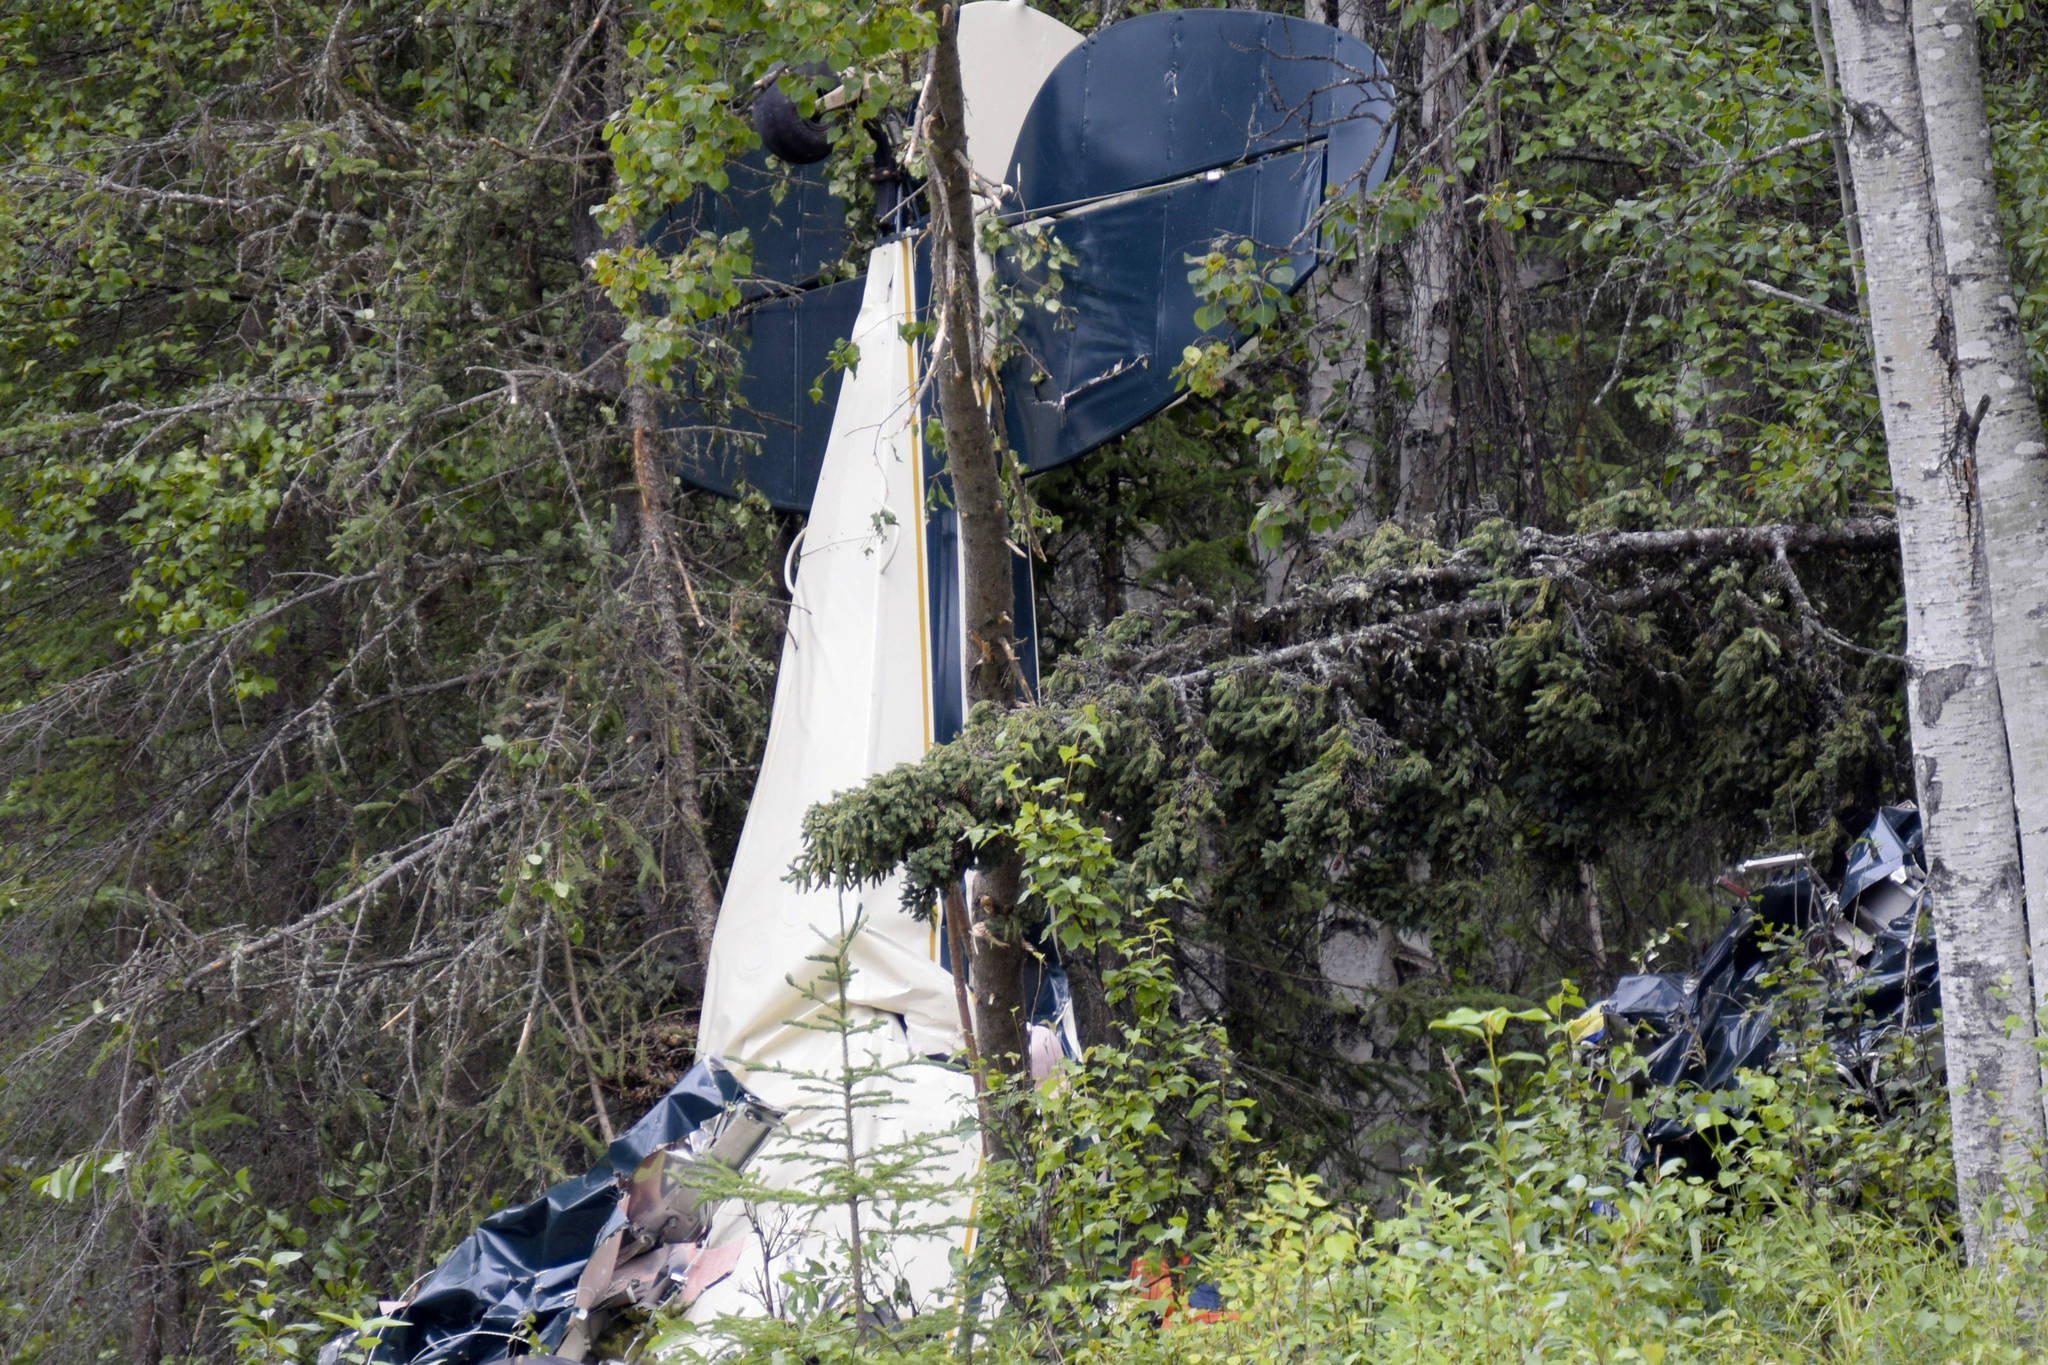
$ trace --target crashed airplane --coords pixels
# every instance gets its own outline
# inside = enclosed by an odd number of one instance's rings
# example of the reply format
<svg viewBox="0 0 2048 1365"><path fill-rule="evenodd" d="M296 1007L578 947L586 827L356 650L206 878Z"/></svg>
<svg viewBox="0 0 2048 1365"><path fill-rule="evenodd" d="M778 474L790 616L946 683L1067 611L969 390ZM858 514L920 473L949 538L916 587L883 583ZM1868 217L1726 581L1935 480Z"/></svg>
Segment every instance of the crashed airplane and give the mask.
<svg viewBox="0 0 2048 1365"><path fill-rule="evenodd" d="M923 446L925 342L908 326L927 316L930 274L917 185L904 174L880 196L879 237L855 279L833 272L853 240L819 165L830 141L770 86L754 110L769 151L734 167L730 189L675 206L648 233L657 246L748 228L760 286L726 326L744 367L719 422L686 400L672 409L684 478L719 493L755 492L810 519L786 569L792 598L766 748L711 948L696 1067L587 1174L488 1219L409 1295L388 1305L375 1357L408 1365L469 1365L535 1349L587 1359L612 1312L662 1306L700 1321L769 1311L785 1270L845 1259L843 1212L814 1205L789 1211L769 1236L758 1208L717 1193L741 1166L782 1188L800 1188L816 1137L850 1120L855 1153L917 1147L923 1207L894 1211L885 1298L917 1310L954 1294L955 1253L972 1243L972 1182L981 1152L953 982L938 934L901 908L895 881L846 896L785 881L809 807L952 738L966 715L959 537L942 463ZM1200 326L1188 259L1240 241L1294 289L1314 271L1325 204L1376 186L1391 165L1393 92L1385 66L1365 43L1326 25L1238 9L1144 14L1084 36L1019 2L984 0L959 12L969 151L989 196L978 208L1058 242L1070 260L1055 282L1012 252L983 264L998 288L1051 293L1058 307L1027 309L1001 388L1008 439L1026 473L1055 468L1117 437L1174 399L1174 369L1187 346L1233 334ZM886 1093L845 1113L819 1101L813 1078L842 1073L849 1041L863 1074L888 1076ZM1029 563L1017 559L1015 615L1028 676L1035 671ZM1044 1033L1074 1050L1071 1020L1051 1017ZM849 337L859 364L839 376L831 357Z"/></svg>

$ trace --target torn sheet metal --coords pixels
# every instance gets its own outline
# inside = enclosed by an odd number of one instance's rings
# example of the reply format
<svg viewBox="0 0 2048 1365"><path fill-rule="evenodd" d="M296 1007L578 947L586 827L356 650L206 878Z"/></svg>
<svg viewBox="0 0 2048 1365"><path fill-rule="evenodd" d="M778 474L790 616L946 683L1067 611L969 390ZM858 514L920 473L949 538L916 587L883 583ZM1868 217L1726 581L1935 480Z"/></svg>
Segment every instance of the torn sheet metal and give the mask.
<svg viewBox="0 0 2048 1365"><path fill-rule="evenodd" d="M550 1347L566 1333L578 1283L594 1247L619 1215L619 1189L653 1152L684 1140L748 1097L737 1078L716 1062L699 1062L644 1116L610 1145L605 1160L586 1175L554 1185L538 1198L493 1214L449 1254L394 1314L406 1325L384 1331L375 1359L400 1365L464 1365L503 1357L511 1343L524 1341L529 1326ZM328 1347L338 1355L347 1338Z"/></svg>
<svg viewBox="0 0 2048 1365"><path fill-rule="evenodd" d="M1114 439L1170 403L1179 391L1175 372L1187 347L1212 338L1239 341L1226 327L1198 327L1195 316L1202 303L1190 279L1190 257L1201 257L1220 242L1253 241L1261 269L1286 261L1295 285L1313 269L1312 253L1293 250L1323 197L1324 150L1319 146L1281 154L1052 220L1048 234L1071 252L1077 264L1063 267L1061 288L1049 294L1060 310L1025 308L1015 336L1023 351L1003 372L1008 434L1031 471L1054 468ZM1045 285L1045 268L1025 269L1014 250L996 260L1002 286L1034 298Z"/></svg>
<svg viewBox="0 0 2048 1365"><path fill-rule="evenodd" d="M1789 859L1772 881L1751 895L1691 972L1626 975L1585 1017L1600 1024L1574 1030L1590 1042L1628 1035L1640 1051L1642 1080L1653 1087L1711 1091L1728 1087L1743 1069L1768 1069L1778 1053L1777 1017L1783 954L1767 941L1774 934L1800 938L1830 983L1822 1014L1840 1070L1858 1076L1874 1044L1889 1036L1932 1026L1939 1003L1939 974L1929 906L1919 813L1909 806L1882 808L1852 849L1839 896L1828 891L1799 859ZM1695 1174L1712 1171L1711 1146L1686 1115L1657 1119L1629 1139L1629 1161L1640 1172L1679 1157Z"/></svg>
<svg viewBox="0 0 2048 1365"><path fill-rule="evenodd" d="M741 306L725 321L720 335L739 355L738 377L717 402L699 401L712 387L688 373L680 375L662 423L672 432L681 473L696 486L733 497L754 488L780 508L806 510L811 501L841 379L830 363L834 346L849 336L863 289L859 278L841 279L852 244L845 203L829 190L826 165L789 166L757 151L730 165L725 191L703 191L659 216L642 240L662 254L676 254L702 235L719 239L743 230L748 236L751 264Z"/></svg>
<svg viewBox="0 0 2048 1365"><path fill-rule="evenodd" d="M619 1186L614 1215L596 1241L577 1283L566 1328L553 1344L558 1355L570 1361L587 1360L619 1314L663 1308L685 1310L736 1267L742 1248L734 1241L711 1247L708 1234L716 1209L729 1195L728 1179L747 1168L785 1117L785 1113L749 1097L732 1103L720 1118L699 1128L687 1141L652 1151Z"/></svg>
<svg viewBox="0 0 2048 1365"><path fill-rule="evenodd" d="M1386 176L1393 154L1393 91L1384 65L1367 44L1326 25L1246 10L1187 10L1139 15L1082 37L1025 5L982 0L961 7L961 55L974 169L985 184L1009 187L997 209L1012 221L1052 218L1079 259L1067 272L1059 316L1028 308L1022 338L1028 353L1003 371L1010 443L1028 471L1043 471L1075 459L1158 411L1177 395L1172 373L1184 346L1200 338L1185 258L1221 240L1253 240L1265 261L1291 256L1297 289L1317 265L1310 222L1328 196L1370 190ZM750 297L731 334L747 353L729 416L709 421L706 406L679 399L664 422L677 433L683 477L727 496L752 487L786 510L810 508L838 379L828 363L859 282L821 286L817 272L847 250L845 207L825 190L822 167L789 168L755 157L722 196L698 198L666 215L647 240L673 248L693 232L747 229L756 237L755 272L784 297L774 310ZM1035 283L1013 256L992 263L996 287L1031 290ZM766 190L780 176L792 187L780 206ZM824 377L824 402L810 401L811 384Z"/></svg>
<svg viewBox="0 0 2048 1365"><path fill-rule="evenodd" d="M1906 908L1905 903L1914 898L1905 888L1912 878L1899 879L1899 874L1920 867L1923 861L1921 817L1916 808L1888 806L1881 811L1851 849L1840 894L1843 905L1856 905L1859 917L1870 917L1887 924Z"/></svg>
<svg viewBox="0 0 2048 1365"><path fill-rule="evenodd" d="M855 1111L854 1152L916 1151L921 1192L887 1207L888 1300L918 1312L951 1296L981 1152L971 1076L943 1061L961 1049L958 1006L931 927L903 912L896 882L845 894L801 890L787 880L808 808L899 763L913 761L948 733L955 696L934 642L942 642L957 673L961 632L939 610L956 596L957 544L936 534L919 387L920 248L909 235L882 241L857 279L832 285L816 273L843 249L843 212L802 175L780 208L751 182L658 225L654 240L745 226L756 235L756 273L784 288L752 290L730 333L748 349L737 409L760 426L758 444L692 442L690 476L724 493L749 484L785 507L808 508L765 755L712 943L697 1068L666 1105L620 1140L603 1168L485 1222L423 1285L380 1355L390 1361L461 1365L497 1358L530 1325L548 1347L563 1343L576 1307L596 1310L623 1267L630 1299L681 1272L693 1320L775 1311L783 1276L806 1264L844 1264L845 1221L812 1199L763 1210L728 1200L682 1253L652 1249L627 1258L617 1182L663 1143L722 1112L741 1086L788 1116L754 1165L767 1183L816 1191L820 1150L847 1151L831 1131L844 1097L819 1094L820 1079L843 1074L850 1041L857 1071L889 1081ZM1169 346L1192 324L1184 258L1223 231L1305 253L1304 229L1326 191L1387 149L1383 131L1331 130L1332 110L1363 108L1338 34L1271 16L1206 17L1134 19L1136 34L1096 48L1076 79L1084 122L1112 51L1150 59L1173 131L1156 156L1137 138L1114 176L1143 195L1058 210L1083 257L1068 303L1086 325L1042 335L1038 362L1074 389L1042 439L1025 423L1026 464L1046 468L1123 429L1171 398ZM1086 46L1035 11L991 0L962 9L963 83L989 149L1034 137L1041 169L1052 124L1030 134L1027 106ZM1268 118L1253 95L1221 105L1255 120L1228 156L1219 123L1194 109L1240 79L1289 91ZM804 406L832 341L854 340L860 360L823 405ZM825 949L848 940L846 991L822 988ZM702 405L671 410L672 426L714 426ZM1071 1010L1063 1004L1053 1042L1072 1051ZM849 1041L828 1019L843 1007L857 1031ZM745 1268L698 1284L700 1265ZM615 1262L591 1273L595 1248L609 1245ZM1068 130L1095 147L1108 133Z"/></svg>
<svg viewBox="0 0 2048 1365"><path fill-rule="evenodd" d="M1155 12L1107 26L1065 58L1046 80L1022 128L1004 181L1013 191L1016 220L1050 219L1052 235L1072 251L1055 311L1026 307L1017 335L1025 353L1005 367L1003 381L1010 440L1028 470L1041 471L1069 462L1134 427L1178 395L1174 372L1186 347L1216 335L1237 344L1243 337L1197 327L1189 257L1249 240L1262 268L1286 262L1288 292L1299 288L1318 264L1313 224L1327 196L1371 189L1387 175L1393 152L1393 92L1385 66L1367 44L1332 27L1255 11L1214 9ZM1043 280L1012 252L996 261L1000 286L1034 297Z"/></svg>
<svg viewBox="0 0 2048 1365"><path fill-rule="evenodd" d="M963 1048L953 979L939 961L933 928L902 909L900 877L854 892L798 888L786 876L803 849L801 821L809 807L895 765L919 759L933 741L932 634L927 632L926 475L916 394L919 352L901 330L915 310L916 270L911 243L898 238L870 254L856 336L862 360L843 386L813 511L797 553L789 621L760 771L713 938L699 1030L700 1055L721 1057L763 1100L789 1111L784 1130L765 1148L755 1168L762 1180L791 1189L817 1188L820 1136L839 1120L837 1102L820 1106L817 1079L840 1074L842 1039L829 1023L840 1006L838 987L822 984L827 948L850 931L844 999L858 1066L890 1072L889 1095L858 1106L853 1143L861 1153L921 1144L920 1173L944 1192L891 1210L890 1266L901 1282L885 1287L922 1311L950 1292L953 1253L962 1245L979 1146L971 1077L928 1058L953 1056ZM713 1222L708 1247L744 1243L740 1273L707 1291L690 1309L691 1320L767 1312L779 1299L779 1276L808 1262L842 1263L845 1220L820 1209L787 1209L768 1232L744 1209L728 1208Z"/></svg>
<svg viewBox="0 0 2048 1365"><path fill-rule="evenodd" d="M1392 157L1393 93L1386 68L1368 44L1330 26L1253 10L1192 9L1143 14L1103 28L1063 60L1046 79L1017 138L1015 154L1003 178L1023 208L1040 215L1334 139L1328 187L1334 191L1383 178Z"/></svg>

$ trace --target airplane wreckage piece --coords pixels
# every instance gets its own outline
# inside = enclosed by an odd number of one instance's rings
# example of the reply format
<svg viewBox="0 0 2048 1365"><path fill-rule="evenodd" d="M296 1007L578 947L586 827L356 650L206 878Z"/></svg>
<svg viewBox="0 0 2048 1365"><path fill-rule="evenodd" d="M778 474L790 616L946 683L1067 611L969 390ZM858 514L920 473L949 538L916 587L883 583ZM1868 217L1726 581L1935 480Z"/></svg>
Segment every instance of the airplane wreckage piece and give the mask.
<svg viewBox="0 0 2048 1365"><path fill-rule="evenodd" d="M1173 373L1187 345L1231 334L1194 325L1198 301L1186 261L1222 243L1251 242L1261 263L1291 267L1288 289L1298 289L1317 266L1318 211L1331 197L1367 191L1385 178L1394 153L1393 94L1385 66L1366 43L1325 25L1247 10L1189 10L1152 13L1113 24L1088 39L1023 6L988 0L962 7L960 37L970 154L983 181L1003 187L1001 201L982 204L1009 225L1047 232L1075 254L1055 298L1060 309L1028 308L1017 339L1024 350L1001 371L1009 440L1026 472L1040 473L1079 458L1164 408L1177 394ZM700 487L732 496L751 488L783 510L809 511L840 382L831 354L856 313L861 285L849 276L847 207L831 195L821 166L789 166L757 152L732 168L730 188L674 206L647 235L650 243L674 250L698 235L751 231L756 284L725 333L744 369L715 423L702 405L679 402L671 416L685 449L679 473ZM1046 281L1042 269L1005 250L988 273L997 289L1033 295ZM883 217L906 228L907 186L883 189ZM929 281L923 238L917 244L920 317Z"/></svg>
<svg viewBox="0 0 2048 1365"><path fill-rule="evenodd" d="M786 1271L844 1261L844 1214L793 1209L772 1238L740 1201L660 1203L674 1218L657 1234L636 1211L657 1175L674 1191L697 1188L690 1162L747 1165L767 1186L806 1188L818 1135L845 1121L837 1094L821 1104L817 1080L843 1074L842 1040L864 1074L888 1078L851 1116L856 1153L918 1150L918 1185L934 1193L895 1209L881 1297L920 1312L954 1293L954 1254L971 1242L971 1193L981 1151L952 978L936 931L900 907L901 876L852 894L788 883L807 809L954 736L966 714L958 531L941 463L922 445L928 258L915 184L885 185L883 236L849 278L847 213L818 170L754 156L733 169L729 189L676 206L649 230L648 241L675 249L700 234L749 230L758 280L725 328L742 368L723 401L678 401L668 414L685 479L730 496L750 489L810 516L788 567L792 598L764 756L711 946L696 1068L587 1175L485 1221L393 1314L378 1359L415 1365L470 1365L534 1344L575 1359L591 1350L604 1312L665 1302L697 1321L766 1312ZM1221 10L1147 14L1083 36L1021 3L981 0L958 15L968 146L980 182L1005 188L980 208L1068 246L1055 313L1033 308L1001 382L1011 444L1028 473L1063 465L1136 425L1174 399L1173 369L1186 345L1230 334L1197 327L1187 256L1250 240L1257 263L1287 265L1295 288L1317 264L1318 214L1327 200L1376 186L1392 161L1392 89L1367 45L1326 26L1260 13ZM1035 679L1029 564L1018 560L1018 622L1027 680ZM1047 283L1006 252L984 272L1000 288L1033 290ZM1059 1050L1077 1054L1070 1009L1052 1009L1037 1024ZM719 1143L741 1123L760 1138L736 1161ZM842 946L850 977L825 986L823 960ZM859 363L836 372L832 353L850 338ZM1039 996L1063 1001L1062 981L1050 979ZM765 121L781 142L788 110Z"/></svg>
<svg viewBox="0 0 2048 1365"><path fill-rule="evenodd" d="M403 1324L380 1332L379 1360L460 1363L498 1358L532 1338L559 1343L572 1328L579 1292L594 1250L634 1227L629 1199L636 1176L651 1162L718 1160L738 1170L759 1146L754 1133L769 1125L771 1112L755 1104L730 1072L714 1063L699 1062L649 1112L610 1145L603 1163L586 1175L558 1183L536 1199L492 1214L401 1301L380 1306ZM358 1333L330 1341L320 1352L320 1365L335 1365ZM684 1273L700 1293L707 1275L693 1264ZM740 1151L718 1141L729 1129L741 1135Z"/></svg>
<svg viewBox="0 0 2048 1365"><path fill-rule="evenodd" d="M1737 872L1772 877L1746 899L1691 972L1626 975L1572 1025L1578 1039L1594 1046L1627 1036L1639 1051L1638 1086L1683 1094L1725 1089L1742 1070L1769 1070L1780 1051L1778 1028L1790 940L1795 940L1823 973L1822 1021L1839 1075L1867 1093L1879 1088L1877 1046L1894 1035L1932 1028L1939 1003L1939 977L1919 812L1911 806L1881 808L1851 850L1839 892L1829 892L1798 853L1750 861ZM1624 1158L1637 1176L1651 1175L1666 1161L1683 1160L1688 1173L1710 1177L1715 1168L1713 1137L1689 1113L1657 1117L1625 1139Z"/></svg>

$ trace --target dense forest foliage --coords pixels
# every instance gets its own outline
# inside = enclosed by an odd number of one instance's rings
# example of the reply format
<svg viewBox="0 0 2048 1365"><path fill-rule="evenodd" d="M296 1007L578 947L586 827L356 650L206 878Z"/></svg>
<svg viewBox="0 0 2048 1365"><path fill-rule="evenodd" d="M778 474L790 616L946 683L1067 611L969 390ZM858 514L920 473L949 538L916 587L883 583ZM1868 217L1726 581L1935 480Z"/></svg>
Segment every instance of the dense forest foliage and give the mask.
<svg viewBox="0 0 2048 1365"><path fill-rule="evenodd" d="M303 1356L328 1324L411 1280L483 1212L584 1166L691 1057L709 932L764 738L795 518L673 480L643 416L661 382L718 358L715 323L749 275L745 242L702 238L665 257L639 246L639 228L752 146L743 98L775 61L826 59L880 108L916 85L932 17L922 7L526 0L67 0L0 11L0 943L0 1339L11 1362ZM1201 1209L1238 1178L1259 1210L1218 1253L1258 1303L1260 1275L1326 1276L1316 1259L1381 1238L1367 1297L1455 1295L1461 1269L1402 1251L1505 1200L1499 1254L1518 1258L1517 1201L1556 1192L1512 1175L1511 1135L1428 1025L1448 1010L1527 1009L1570 977L1590 997L1653 945L1675 962L1714 925L1710 881L1732 856L1797 846L1834 865L1872 808L1909 793L1898 551L1819 8L1770 0L1329 3L1306 15L1367 37L1394 69L1403 128L1393 176L1369 198L1330 208L1331 269L1291 296L1228 250L1188 266L1257 344L1185 357L1185 400L1098 455L1015 490L1019 535L1038 557L1043 694L812 815L811 876L856 879L905 861L925 888L997 844L1074 870L1102 927L1070 945L1087 1042L1155 1026L1246 1119L1221 1145L1202 1123L1161 1135L1154 1157L1188 1172L1158 1197ZM2019 315L2048 378L2048 19L2018 0L1977 5ZM1378 1197L1413 1167L1477 1185L1376 1228L1319 1200ZM1632 1204L1643 1245L1698 1263L1673 1191ZM835 123L835 174L862 201L859 119ZM1941 1249L1898 1235L1925 1293L1952 1271ZM1931 1178L1915 1137L1884 1176L1920 1200ZM1557 1293L1625 1296L1585 1266L1557 1264ZM1106 0L1047 7L1084 30L1133 12ZM1129 984L1153 943L1172 1009ZM1296 1349L1333 1329L1304 1317L1255 1349ZM1729 1285L1763 1296L1772 1276L1738 1257ZM1456 1045L1468 1068L1499 1032L1469 1026ZM1557 1108L1539 1115L1557 1142L1591 1141ZM1507 1325L1432 1358L1505 1348ZM1470 1176L1473 1124L1500 1155ZM1165 1351L1136 1329L1099 1350Z"/></svg>

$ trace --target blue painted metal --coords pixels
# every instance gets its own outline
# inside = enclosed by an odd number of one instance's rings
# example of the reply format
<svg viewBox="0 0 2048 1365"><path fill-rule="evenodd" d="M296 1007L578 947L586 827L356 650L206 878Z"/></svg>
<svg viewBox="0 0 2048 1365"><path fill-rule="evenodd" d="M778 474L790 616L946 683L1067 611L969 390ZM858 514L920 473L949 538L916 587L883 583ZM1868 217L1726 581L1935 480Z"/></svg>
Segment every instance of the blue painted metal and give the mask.
<svg viewBox="0 0 2048 1365"><path fill-rule="evenodd" d="M1005 182L1018 194L1012 218L1052 217L1051 232L1077 259L1063 271L1060 314L1029 308L1019 330L1025 354L1006 367L1003 378L1010 440L1028 470L1038 472L1069 462L1134 427L1176 397L1173 371L1186 347L1216 333L1197 328L1188 257L1248 239L1261 266L1288 257L1296 290L1318 264L1313 224L1326 196L1378 185L1392 163L1393 100L1385 66L1368 45L1334 28L1270 14L1230 10L1186 10L1142 15L1103 29L1069 54L1048 77L1024 122ZM996 262L1004 286L1033 291L1043 282L1011 253Z"/></svg>
<svg viewBox="0 0 2048 1365"><path fill-rule="evenodd" d="M1171 402L1179 390L1173 373L1185 347L1212 336L1238 337L1195 325L1200 302L1189 279L1190 261L1218 245L1250 240L1257 263L1268 267L1288 256L1295 288L1316 264L1312 251L1299 248L1323 192L1324 149L1320 145L1283 153L1160 189L1054 220L1049 234L1072 251L1080 264L1064 270L1058 315L1041 308L1026 308L1016 336L1025 350L1003 372L1008 434L1028 470L1036 473L1071 461L1126 432ZM997 264L1007 288L1037 291L1041 273L1021 270L1008 252Z"/></svg>
<svg viewBox="0 0 2048 1365"><path fill-rule="evenodd" d="M1010 443L1029 472L1056 468L1128 430L1175 398L1172 370L1185 346L1202 338L1186 260L1221 239L1254 241L1262 263L1291 256L1297 289L1317 264L1310 226L1327 196L1377 186L1391 165L1393 101L1385 66L1366 43L1327 26L1265 13L1231 10L1184 10L1143 15L1109 26L1076 48L1049 75L1024 122L1005 181L1017 191L1010 217L1053 217L1052 231L1079 259L1065 274L1062 316L1034 312L1022 329L1027 353L1003 372ZM758 155L734 171L732 188L673 210L649 236L658 245L688 232L751 229L759 296L781 293L776 303L749 302L729 335L748 352L728 419L712 424L701 405L679 400L667 421L672 428L730 427L730 432L680 431L682 476L721 494L756 488L779 508L808 511L839 381L827 369L831 346L851 328L858 282L817 288L816 275L848 250L845 208L827 190L822 166L787 168ZM1035 285L1012 255L995 262L999 281L1012 289ZM823 374L824 401L811 403L809 388Z"/></svg>
<svg viewBox="0 0 2048 1365"><path fill-rule="evenodd" d="M929 638L931 642L933 742L942 744L957 736L964 725L966 708L962 650L965 636L958 515L952 501L951 479L947 474L928 465L926 529Z"/></svg>
<svg viewBox="0 0 2048 1365"><path fill-rule="evenodd" d="M1339 143L1329 185L1341 189L1366 168L1366 157L1382 179L1391 159L1392 93L1385 66L1367 44L1329 26L1255 11L1183 10L1140 15L1102 29L1068 55L1048 76L1024 122L1006 179L1027 209L1043 212L1186 177L1334 137Z"/></svg>
<svg viewBox="0 0 2048 1365"><path fill-rule="evenodd" d="M824 283L828 273L846 274L845 259L851 246L846 206L828 187L825 165L791 167L757 152L731 165L727 190L702 193L664 213L645 234L646 244L673 254L699 235L723 236L744 229L750 237L752 264L742 306L722 324L723 339L740 353L738 376L723 394L687 370L680 375L662 423L673 435L679 474L698 486L734 498L750 488L785 510L808 511L830 430L842 376L829 365L833 347L852 332L863 288L860 276ZM814 383L822 389L816 402L810 397Z"/></svg>
<svg viewBox="0 0 2048 1365"><path fill-rule="evenodd" d="M645 244L671 254L699 235L724 236L744 229L750 236L753 283L744 292L755 298L808 286L827 270L844 262L851 246L845 203L830 191L824 164L792 168L757 151L727 165L728 187L721 191L704 190L661 214L644 236Z"/></svg>
<svg viewBox="0 0 2048 1365"><path fill-rule="evenodd" d="M927 498L926 527L928 638L933 642L931 672L934 743L947 743L961 732L966 718L965 683L960 643L965 637L960 574L959 518L952 501L952 484L944 469L927 461L925 486ZM1021 689L1026 696L1035 696L1039 685L1033 568L1027 556L1012 554L1013 626L1016 634Z"/></svg>
<svg viewBox="0 0 2048 1365"><path fill-rule="evenodd" d="M854 329L865 281L859 278L761 300L730 318L723 339L740 353L741 375L723 403L694 402L680 397L671 403L664 424L673 435L681 475L697 486L735 498L751 488L784 510L808 511L816 487L843 375L831 366L832 349ZM683 392L701 392L712 386L692 384L686 375Z"/></svg>
<svg viewBox="0 0 2048 1365"><path fill-rule="evenodd" d="M398 1315L404 1325L385 1330L372 1359L385 1365L462 1365L499 1359L531 1332L547 1345L558 1344L566 1331L577 1282L594 1247L617 1218L619 1185L652 1151L679 1141L747 1095L744 1089L724 1067L699 1061L643 1117L609 1146L604 1161L586 1175L558 1183L535 1200L494 1213L448 1254ZM337 1359L351 1337L330 1346Z"/></svg>

